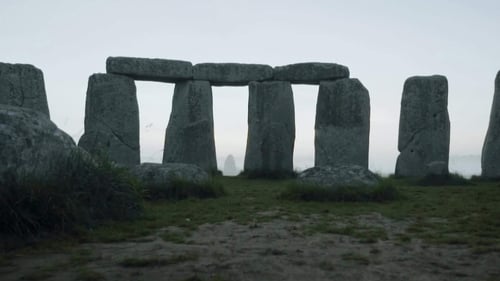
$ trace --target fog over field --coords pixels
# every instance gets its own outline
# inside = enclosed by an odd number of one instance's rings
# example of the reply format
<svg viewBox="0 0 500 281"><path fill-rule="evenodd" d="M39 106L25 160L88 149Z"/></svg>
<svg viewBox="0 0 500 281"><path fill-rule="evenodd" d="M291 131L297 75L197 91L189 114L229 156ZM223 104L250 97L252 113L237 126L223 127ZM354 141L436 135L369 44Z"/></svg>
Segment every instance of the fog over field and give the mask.
<svg viewBox="0 0 500 281"><path fill-rule="evenodd" d="M105 61L108 56L128 56L187 60L193 63L218 62L262 63L274 66L311 61L339 63L348 66L352 77L359 79L369 91L371 100L370 169L386 174L393 173L396 160L400 104L404 81L410 76L438 74L447 76L449 85L448 100L451 125L450 170L469 175L480 173L480 155L488 124L495 75L500 69L500 38L497 33L500 28L500 2L484 0L474 1L449 0L407 1L378 0L372 1L241 1L112 1L4 0L0 5L0 61L12 63L30 63L43 70L52 120L77 141L83 133L85 98L88 78L92 73L105 72ZM213 87L214 116L218 164L221 169L228 154L234 155L238 167L242 169L246 143L248 87ZM174 85L150 82L137 82L141 129L141 157L143 162L161 162L164 136L170 112ZM297 170L314 164L314 122L318 86L294 85L296 132L294 163Z"/></svg>

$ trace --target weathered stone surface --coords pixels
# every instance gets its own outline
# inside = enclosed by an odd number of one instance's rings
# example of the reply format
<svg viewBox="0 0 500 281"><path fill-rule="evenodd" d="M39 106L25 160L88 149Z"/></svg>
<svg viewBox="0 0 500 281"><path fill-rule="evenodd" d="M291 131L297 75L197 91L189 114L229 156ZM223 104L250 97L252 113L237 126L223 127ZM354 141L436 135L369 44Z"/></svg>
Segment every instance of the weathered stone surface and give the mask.
<svg viewBox="0 0 500 281"><path fill-rule="evenodd" d="M83 135L80 139L78 145L94 155L99 155L105 157L119 165L126 166L133 166L140 163L139 130L139 115L135 84L133 79L123 76L111 74L94 74L89 77L86 101L85 120L85 131Z"/></svg>
<svg viewBox="0 0 500 281"><path fill-rule="evenodd" d="M482 176L488 178L500 178L500 71L496 74L495 84L495 88L493 100L490 115L489 125L488 129L483 146L481 160Z"/></svg>
<svg viewBox="0 0 500 281"><path fill-rule="evenodd" d="M333 63L325 63L310 62L306 63L300 63L274 67L274 80L285 81L289 81L295 84L318 84L322 81L335 80L349 77L349 69L345 66Z"/></svg>
<svg viewBox="0 0 500 281"><path fill-rule="evenodd" d="M238 175L239 172L236 166L235 160L233 156L231 154L227 156L224 163L223 174L226 176L234 176Z"/></svg>
<svg viewBox="0 0 500 281"><path fill-rule="evenodd" d="M356 165L339 165L335 166L318 166L305 170L298 175L298 181L307 184L333 188L342 187L354 187L367 186L371 187L377 185L379 181L378 177L366 168Z"/></svg>
<svg viewBox="0 0 500 281"><path fill-rule="evenodd" d="M0 185L4 181L8 171L14 176L29 177L30 180L47 180L51 178L54 170L55 164L71 151L77 149L76 145L70 136L58 129L56 125L49 120L46 114L30 109L6 105L0 105Z"/></svg>
<svg viewBox="0 0 500 281"><path fill-rule="evenodd" d="M31 65L23 64L16 64L0 63L0 104L4 104L9 105L33 109L38 111L50 118L44 82L43 74L41 70Z"/></svg>
<svg viewBox="0 0 500 281"><path fill-rule="evenodd" d="M193 70L193 75L195 80L204 80L208 81L215 86L243 86L248 85L249 82L254 81L258 81L271 80L273 77L273 70L271 66L258 64L221 63L203 63L194 65Z"/></svg>
<svg viewBox="0 0 500 281"><path fill-rule="evenodd" d="M171 113L166 133L163 159L163 163L183 163L194 164L207 171L216 171L217 169L214 133L212 99L212 93L210 83L206 81L185 81L187 82L177 83L175 87Z"/></svg>
<svg viewBox="0 0 500 281"><path fill-rule="evenodd" d="M370 100L368 91L358 79L342 79L337 81L321 82L317 101L315 129L315 166L340 165L358 165L368 169L369 138L370 124Z"/></svg>
<svg viewBox="0 0 500 281"><path fill-rule="evenodd" d="M276 81L271 81L267 82L251 82L249 85L248 128L247 143L244 167L245 172L255 173L291 173L293 170L293 155L295 135L295 123L293 93L290 82Z"/></svg>
<svg viewBox="0 0 500 281"><path fill-rule="evenodd" d="M176 60L156 59L125 57L108 57L106 64L106 69L108 73L124 75L131 77L137 80L168 82L176 82L193 79L193 70L191 62Z"/></svg>
<svg viewBox="0 0 500 281"><path fill-rule="evenodd" d="M193 164L171 163L162 164L154 163L143 163L130 169L130 172L134 175L146 186L162 186L166 188L170 185L173 180L182 180L196 183L200 183L209 180L209 175L199 167Z"/></svg>
<svg viewBox="0 0 500 281"><path fill-rule="evenodd" d="M418 76L408 78L405 83L402 97L399 130L398 149L400 153L397 160L395 173L399 176L418 177L427 175L429 171L435 172L435 169L429 170L428 165L433 162L445 162L446 169L440 168L443 172L448 173L449 150L450 134L450 125L447 107L448 99L448 86L446 77L438 75L434 76Z"/></svg>
<svg viewBox="0 0 500 281"><path fill-rule="evenodd" d="M444 161L434 161L427 164L426 165L426 175L445 175L449 173L448 168L448 163Z"/></svg>

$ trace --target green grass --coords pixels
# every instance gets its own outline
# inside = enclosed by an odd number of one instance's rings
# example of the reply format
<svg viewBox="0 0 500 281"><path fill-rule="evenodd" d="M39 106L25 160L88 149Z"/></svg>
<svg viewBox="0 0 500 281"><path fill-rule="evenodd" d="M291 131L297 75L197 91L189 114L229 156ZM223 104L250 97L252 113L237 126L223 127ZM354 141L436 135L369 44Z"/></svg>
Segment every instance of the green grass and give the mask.
<svg viewBox="0 0 500 281"><path fill-rule="evenodd" d="M473 185L472 181L467 179L460 175L455 173L449 173L451 174L441 175L429 175L422 178L416 180L416 185L423 186L460 186Z"/></svg>
<svg viewBox="0 0 500 281"><path fill-rule="evenodd" d="M301 184L297 183L293 183L287 186L283 193L279 197L285 199L299 201L326 201L349 202L365 202L372 201L379 202L395 200L401 197L401 196L397 188L388 180L382 182L375 187L367 187L363 186L355 187L344 187L332 188Z"/></svg>
<svg viewBox="0 0 500 281"><path fill-rule="evenodd" d="M442 244L464 244L479 252L500 251L500 187L494 182L482 182L472 186L436 186L431 188L413 185L407 181L399 179L391 181L401 196L398 200L379 202L346 202L286 200L279 197L294 180L272 180L258 179L250 180L238 177L219 177L215 179L226 188L226 196L204 199L192 198L176 201L154 201L145 203L144 215L135 221L114 221L79 234L78 242L119 242L152 234L167 226L177 226L188 232L194 231L201 225L207 223L216 223L231 220L242 224L253 225L279 218L295 221L314 216L316 223L309 228L298 230L306 233L334 233L351 236L362 242L371 243L386 239L387 234L383 228L361 225L356 222L356 216L377 213L394 220L404 220L410 222L409 226L395 239L402 243L406 243L414 239L423 239L428 242ZM164 240L183 242L183 238L165 234ZM346 225L337 225L339 221Z"/></svg>
<svg viewBox="0 0 500 281"><path fill-rule="evenodd" d="M53 174L49 177L41 179L34 174L21 174L11 171L2 177L4 181L0 183L0 234L23 241L27 239L35 239L47 233L72 233L81 228L93 227L107 220L128 220L142 214L142 200L134 181L125 170L116 167L107 161L98 159L92 160L82 153L74 152L68 156L62 155L54 160ZM7 248L11 246L2 239L0 243L0 248Z"/></svg>
<svg viewBox="0 0 500 281"><path fill-rule="evenodd" d="M369 265L370 263L370 261L368 257L364 255L358 253L352 252L347 252L349 253L342 254L341 258L346 261L349 261L357 263L361 265Z"/></svg>
<svg viewBox="0 0 500 281"><path fill-rule="evenodd" d="M106 280L105 276L103 274L96 271L91 270L87 268L80 268L79 270L78 268L77 274L75 278L76 281L101 281Z"/></svg>
<svg viewBox="0 0 500 281"><path fill-rule="evenodd" d="M166 232L161 234L160 236L164 241L179 244L187 244L188 242L186 238L190 237L190 233L186 231L180 232L176 232L168 231Z"/></svg>
<svg viewBox="0 0 500 281"><path fill-rule="evenodd" d="M457 237L466 244L473 247L488 246L494 249L496 245L500 245L500 188L495 184L478 184L474 186L458 186L420 187L394 181L402 199L384 202L334 202L294 201L281 199L281 195L294 180L275 181L259 179L251 180L235 177L223 177L218 179L226 188L227 196L202 200L190 199L179 201L162 201L146 203L144 217L133 222L115 222L88 232L83 240L111 242L148 235L165 226L176 226L190 230L196 230L199 225L206 223L214 223L230 220L245 224L250 224L285 217L296 220L315 214L322 218L324 231L318 230L316 232L340 231L335 229L335 225L329 225L328 221L332 217L348 219L358 215L376 213L392 219L406 219L414 221L407 230L407 235L412 237L402 239L420 238L436 243L450 243L458 241ZM347 234L369 242L375 239L386 239L382 229L358 229ZM261 215L257 213L273 211L271 215Z"/></svg>
<svg viewBox="0 0 500 281"><path fill-rule="evenodd" d="M20 279L21 280L31 280L29 281L45 280L53 276L60 269L59 265L53 264L55 265L48 265L37 268L33 271L23 275Z"/></svg>
<svg viewBox="0 0 500 281"><path fill-rule="evenodd" d="M294 178L298 175L296 171L289 172L291 171L267 171L255 170L253 171L243 171L237 176L241 178L252 179L262 179L281 180L293 178Z"/></svg>
<svg viewBox="0 0 500 281"><path fill-rule="evenodd" d="M208 198L215 198L223 196L227 193L226 192L222 184L218 183L217 181L211 180L200 183L195 183L180 179L175 179L167 185L147 185L143 187L144 189L145 198L149 200L182 200L190 198L199 198L203 199Z"/></svg>
<svg viewBox="0 0 500 281"><path fill-rule="evenodd" d="M68 266L73 266L71 267L84 265L93 261L99 260L99 256L98 258L91 250L87 249L79 249L72 252L69 258Z"/></svg>

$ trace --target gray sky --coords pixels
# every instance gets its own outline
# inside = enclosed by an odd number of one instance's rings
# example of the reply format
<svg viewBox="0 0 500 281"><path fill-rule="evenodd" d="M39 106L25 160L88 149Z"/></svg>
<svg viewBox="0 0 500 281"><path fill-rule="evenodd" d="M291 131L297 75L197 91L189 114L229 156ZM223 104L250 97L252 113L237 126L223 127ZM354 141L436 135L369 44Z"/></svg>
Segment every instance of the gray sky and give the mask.
<svg viewBox="0 0 500 281"><path fill-rule="evenodd" d="M451 124L451 169L468 174L479 171L479 158L488 122L493 93L493 80L500 67L500 1L431 0L379 1L259 1L137 1L2 0L0 6L0 62L29 63L43 69L52 120L77 141L83 132L85 96L89 74L105 71L105 61L108 56L130 56L189 60L194 63L217 62L263 63L274 66L307 61L334 62L349 66L352 77L359 78L371 93L370 169L387 173L393 172L396 157L400 103L403 84L408 76L438 74L447 76L449 84L449 109ZM229 153L235 156L238 166L242 166L246 141L247 87L218 87L213 89L217 154L221 164ZM164 134L170 111L173 85L149 82L137 82L141 124L141 155L143 161L161 162ZM296 137L295 166L302 168L313 165L314 120L317 86L293 86L296 108ZM474 155L455 159L467 159L468 163L453 160L455 156Z"/></svg>

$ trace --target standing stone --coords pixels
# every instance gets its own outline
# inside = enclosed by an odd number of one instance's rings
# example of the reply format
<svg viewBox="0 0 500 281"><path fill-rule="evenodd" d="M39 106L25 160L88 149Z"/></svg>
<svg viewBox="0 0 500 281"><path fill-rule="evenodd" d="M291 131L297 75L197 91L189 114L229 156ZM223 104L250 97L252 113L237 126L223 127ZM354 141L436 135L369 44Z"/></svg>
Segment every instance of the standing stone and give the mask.
<svg viewBox="0 0 500 281"><path fill-rule="evenodd" d="M368 91L358 79L342 79L337 81L327 82L321 82L317 101L315 131L315 166L358 165L366 169L368 168L369 137L370 125L370 100Z"/></svg>
<svg viewBox="0 0 500 281"><path fill-rule="evenodd" d="M140 163L139 128L139 115L135 84L133 79L123 76L111 74L93 74L89 79L86 101L85 120L85 130L84 134L79 141L79 146L85 149L92 154L106 157L117 164L125 166L133 166Z"/></svg>
<svg viewBox="0 0 500 281"><path fill-rule="evenodd" d="M194 164L207 171L217 171L213 118L212 97L212 92L210 83L206 81L187 81L176 84L173 98L172 109L166 133L163 159L163 163L179 163Z"/></svg>
<svg viewBox="0 0 500 281"><path fill-rule="evenodd" d="M482 176L488 178L500 178L500 70L497 74L495 81L495 88L492 106L490 116L489 126L484 143L483 147L481 160L482 172Z"/></svg>
<svg viewBox="0 0 500 281"><path fill-rule="evenodd" d="M0 63L0 104L3 104L33 109L40 112L50 118L44 82L43 74L41 70L31 65L23 64L16 64Z"/></svg>
<svg viewBox="0 0 500 281"><path fill-rule="evenodd" d="M251 82L249 85L248 128L247 143L244 167L245 172L253 174L266 174L281 173L285 174L293 172L293 155L295 135L295 124L293 94L290 82L276 81L269 82Z"/></svg>
<svg viewBox="0 0 500 281"><path fill-rule="evenodd" d="M424 76L409 77L405 83L402 97L399 130L398 149L400 153L397 160L395 173L397 176L418 177L433 174L440 170L442 174L448 174L450 131L450 125L447 107L448 101L448 85L446 77L438 75L422 77ZM436 170L435 163L440 163L440 168Z"/></svg>
<svg viewBox="0 0 500 281"><path fill-rule="evenodd" d="M234 176L238 175L238 171L239 172L236 166L235 160L233 156L231 154L227 156L224 163L223 174L226 176Z"/></svg>

